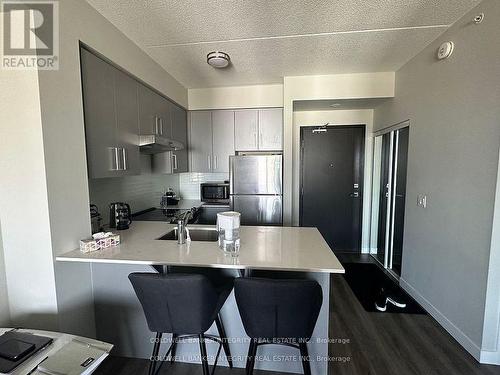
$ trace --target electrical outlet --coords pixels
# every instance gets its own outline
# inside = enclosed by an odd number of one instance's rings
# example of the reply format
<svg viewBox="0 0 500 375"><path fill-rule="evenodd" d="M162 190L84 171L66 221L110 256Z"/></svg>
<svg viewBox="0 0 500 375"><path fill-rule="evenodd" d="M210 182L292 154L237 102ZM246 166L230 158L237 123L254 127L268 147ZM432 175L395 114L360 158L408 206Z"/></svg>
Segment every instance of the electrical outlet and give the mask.
<svg viewBox="0 0 500 375"><path fill-rule="evenodd" d="M420 194L418 195L417 196L417 206L419 207L426 208L427 206L427 196L425 195Z"/></svg>

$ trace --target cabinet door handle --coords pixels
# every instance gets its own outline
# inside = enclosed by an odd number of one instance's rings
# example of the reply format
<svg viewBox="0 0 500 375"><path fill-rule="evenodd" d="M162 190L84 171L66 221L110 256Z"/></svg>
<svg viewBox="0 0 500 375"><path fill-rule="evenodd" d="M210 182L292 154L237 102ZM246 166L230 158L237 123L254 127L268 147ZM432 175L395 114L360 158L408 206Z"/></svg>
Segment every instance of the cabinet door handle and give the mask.
<svg viewBox="0 0 500 375"><path fill-rule="evenodd" d="M122 152L123 169L121 170L126 170L128 169L127 162L127 153L125 148L121 148Z"/></svg>
<svg viewBox="0 0 500 375"><path fill-rule="evenodd" d="M118 152L118 148L114 148L114 154L116 166L116 169L114 170L119 171L120 169L120 162Z"/></svg>
<svg viewBox="0 0 500 375"><path fill-rule="evenodd" d="M259 133L259 147L262 147L263 141L263 135L261 131Z"/></svg>
<svg viewBox="0 0 500 375"><path fill-rule="evenodd" d="M163 118L161 117L159 117L160 123L160 135L163 135Z"/></svg>
<svg viewBox="0 0 500 375"><path fill-rule="evenodd" d="M173 170L177 170L178 168L177 160L177 156L176 154L172 154L173 164Z"/></svg>
<svg viewBox="0 0 500 375"><path fill-rule="evenodd" d="M111 148L108 148L110 160L110 166L109 170L111 171L115 171L118 170L117 155L117 149L113 147L109 147Z"/></svg>
<svg viewBox="0 0 500 375"><path fill-rule="evenodd" d="M214 170L217 170L218 168L218 158L216 154L214 157Z"/></svg>
<svg viewBox="0 0 500 375"><path fill-rule="evenodd" d="M211 170L211 156L209 153L208 158L208 169Z"/></svg>
<svg viewBox="0 0 500 375"><path fill-rule="evenodd" d="M158 135L159 133L159 120L158 116L155 116L155 134Z"/></svg>

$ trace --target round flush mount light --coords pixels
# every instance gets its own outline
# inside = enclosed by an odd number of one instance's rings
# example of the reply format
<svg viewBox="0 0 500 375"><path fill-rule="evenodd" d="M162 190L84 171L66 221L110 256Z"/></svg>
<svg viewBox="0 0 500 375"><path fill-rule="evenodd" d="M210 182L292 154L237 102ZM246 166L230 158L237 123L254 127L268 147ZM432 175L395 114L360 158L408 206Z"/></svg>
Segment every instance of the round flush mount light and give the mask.
<svg viewBox="0 0 500 375"><path fill-rule="evenodd" d="M219 51L214 51L207 54L207 63L211 66L215 68L224 68L228 66L230 62L230 56L226 53Z"/></svg>

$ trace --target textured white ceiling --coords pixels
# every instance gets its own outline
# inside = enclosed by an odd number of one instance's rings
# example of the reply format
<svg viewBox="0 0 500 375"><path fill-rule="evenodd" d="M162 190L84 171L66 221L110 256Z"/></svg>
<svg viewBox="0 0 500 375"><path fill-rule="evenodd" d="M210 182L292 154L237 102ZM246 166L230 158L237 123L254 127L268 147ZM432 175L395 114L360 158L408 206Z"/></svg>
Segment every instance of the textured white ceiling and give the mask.
<svg viewBox="0 0 500 375"><path fill-rule="evenodd" d="M182 1L161 0L86 0L95 8L142 48L170 73L188 88L282 82L282 76L358 72L395 71L444 31L449 26L482 0L189 0ZM230 68L217 71L206 64L206 54L213 50L221 50L230 54L232 61Z"/></svg>

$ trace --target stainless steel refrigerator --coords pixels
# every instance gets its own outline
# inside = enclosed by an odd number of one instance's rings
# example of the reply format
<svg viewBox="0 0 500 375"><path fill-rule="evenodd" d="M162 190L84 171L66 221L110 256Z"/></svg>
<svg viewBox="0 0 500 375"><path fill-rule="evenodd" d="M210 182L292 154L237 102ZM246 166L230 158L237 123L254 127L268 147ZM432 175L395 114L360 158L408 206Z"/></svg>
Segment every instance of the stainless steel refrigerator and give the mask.
<svg viewBox="0 0 500 375"><path fill-rule="evenodd" d="M230 157L230 195L231 209L241 213L241 225L282 225L282 155L239 155Z"/></svg>

